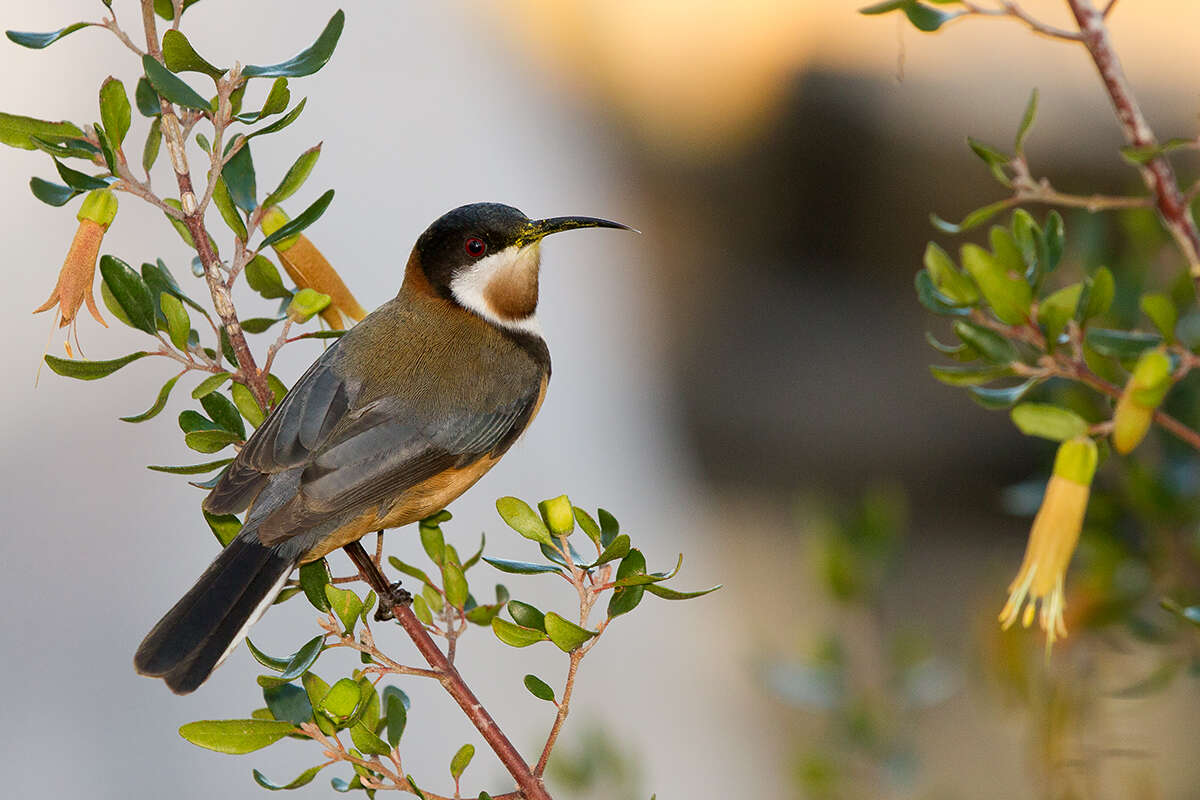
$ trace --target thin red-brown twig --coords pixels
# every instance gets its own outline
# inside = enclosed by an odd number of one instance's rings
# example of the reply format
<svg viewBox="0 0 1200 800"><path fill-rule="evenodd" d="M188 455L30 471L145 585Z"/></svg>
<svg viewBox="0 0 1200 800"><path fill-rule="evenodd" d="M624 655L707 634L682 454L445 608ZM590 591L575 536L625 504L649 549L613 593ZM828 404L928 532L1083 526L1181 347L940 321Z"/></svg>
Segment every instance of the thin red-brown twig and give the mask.
<svg viewBox="0 0 1200 800"><path fill-rule="evenodd" d="M437 673L439 682L458 704L516 782L526 800L552 800L539 777L532 771L527 763L430 636L408 604L392 604L391 609L393 614L431 668ZM356 541L344 547L365 581L381 599L391 596L391 589L387 581L360 543Z"/></svg>
<svg viewBox="0 0 1200 800"><path fill-rule="evenodd" d="M1103 11L1096 9L1090 0L1066 0L1078 24L1081 40L1091 56L1108 93L1126 139L1130 145L1139 148L1155 148L1158 142L1131 90L1105 24L1105 16L1111 9L1112 3ZM1139 168L1144 181L1155 197L1155 205L1164 223L1188 263L1196 288L1200 293L1200 233L1177 183L1172 165L1165 155L1159 154Z"/></svg>

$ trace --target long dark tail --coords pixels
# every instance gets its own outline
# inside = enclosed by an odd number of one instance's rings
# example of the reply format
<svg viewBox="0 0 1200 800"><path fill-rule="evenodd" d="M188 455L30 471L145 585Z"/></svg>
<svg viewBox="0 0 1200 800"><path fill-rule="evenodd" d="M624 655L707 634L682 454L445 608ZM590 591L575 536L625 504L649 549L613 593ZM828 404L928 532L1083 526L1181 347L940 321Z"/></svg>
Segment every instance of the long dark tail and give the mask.
<svg viewBox="0 0 1200 800"><path fill-rule="evenodd" d="M297 561L261 544L255 531L243 531L221 553L201 576L189 592L172 607L143 640L134 658L135 669L141 674L163 678L170 689L177 694L187 694L198 688L246 635L249 629L272 603Z"/></svg>

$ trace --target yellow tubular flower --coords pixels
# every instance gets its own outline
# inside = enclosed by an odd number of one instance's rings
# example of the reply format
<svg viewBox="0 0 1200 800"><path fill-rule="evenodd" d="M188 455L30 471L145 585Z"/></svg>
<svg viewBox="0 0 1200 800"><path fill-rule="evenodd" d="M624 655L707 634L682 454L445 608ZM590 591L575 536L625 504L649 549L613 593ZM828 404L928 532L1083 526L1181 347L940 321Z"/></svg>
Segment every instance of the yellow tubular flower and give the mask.
<svg viewBox="0 0 1200 800"><path fill-rule="evenodd" d="M1029 627L1040 603L1039 622L1047 636L1047 650L1059 638L1067 635L1063 618L1064 604L1064 576L1079 539L1098 458L1096 445L1090 438L1080 437L1062 443L1056 456L1053 473L1047 485L1042 504L1034 520L1023 562L1016 577L1009 586L1009 598L999 616L1003 628L1008 629L1020 618L1023 625Z"/></svg>
<svg viewBox="0 0 1200 800"><path fill-rule="evenodd" d="M103 326L108 327L96 305L93 292L95 268L104 234L115 217L118 204L116 198L108 188L91 191L84 200L77 215L79 225L59 274L56 285L48 300L32 313L39 313L58 306L59 327L72 326L68 338L76 332L74 326L79 309L85 302L91 315Z"/></svg>
<svg viewBox="0 0 1200 800"><path fill-rule="evenodd" d="M309 288L331 297L331 303L321 314L322 319L334 330L344 329L343 314L356 322L368 314L351 293L340 276L314 244L301 233L275 243L273 247L285 270L298 288ZM264 213L261 224L263 231L269 235L288 222L289 218L279 207L273 206Z"/></svg>

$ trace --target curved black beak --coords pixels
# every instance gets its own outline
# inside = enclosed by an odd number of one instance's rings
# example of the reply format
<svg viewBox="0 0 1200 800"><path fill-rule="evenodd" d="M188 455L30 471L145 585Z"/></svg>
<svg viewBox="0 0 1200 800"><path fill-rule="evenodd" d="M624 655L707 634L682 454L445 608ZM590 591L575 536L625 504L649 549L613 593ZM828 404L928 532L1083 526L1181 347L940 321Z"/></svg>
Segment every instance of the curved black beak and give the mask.
<svg viewBox="0 0 1200 800"><path fill-rule="evenodd" d="M606 228L617 229L640 233L640 231L623 224L599 218L578 216L565 216L530 221L526 235L522 237L522 243L536 241L555 233L585 228Z"/></svg>

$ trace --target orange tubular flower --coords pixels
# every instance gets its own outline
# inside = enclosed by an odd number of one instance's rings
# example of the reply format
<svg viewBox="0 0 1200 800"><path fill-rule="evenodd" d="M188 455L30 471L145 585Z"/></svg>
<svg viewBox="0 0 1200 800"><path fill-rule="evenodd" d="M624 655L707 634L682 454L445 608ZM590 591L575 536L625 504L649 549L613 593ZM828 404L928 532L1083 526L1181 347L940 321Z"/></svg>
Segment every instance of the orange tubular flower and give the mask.
<svg viewBox="0 0 1200 800"><path fill-rule="evenodd" d="M313 243L301 234L274 243L273 247L286 271L298 288L310 288L321 294L330 295L331 302L320 315L333 330L342 330L345 326L342 314L357 322L368 314L354 297L340 276ZM273 206L264 213L261 224L263 231L269 235L288 222L290 218L277 206Z"/></svg>
<svg viewBox="0 0 1200 800"><path fill-rule="evenodd" d="M1039 622L1047 636L1047 650L1059 638L1068 635L1063 618L1064 604L1064 576L1079 539L1098 456L1096 445L1090 438L1080 437L1062 443L1056 456L1053 473L1048 483L1042 504L1034 520L1022 565L1016 577L1009 586L1009 599L998 617L1005 630L1019 619L1026 628L1031 624L1040 604Z"/></svg>
<svg viewBox="0 0 1200 800"><path fill-rule="evenodd" d="M58 306L59 327L72 326L68 338L72 335L78 340L74 325L80 308L85 302L91 315L103 326L108 327L96 306L93 290L95 269L103 236L115 217L118 204L116 198L109 189L96 189L86 196L77 215L79 225L59 275L57 283L48 300L33 312L38 313Z"/></svg>

